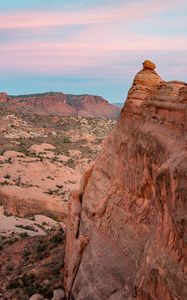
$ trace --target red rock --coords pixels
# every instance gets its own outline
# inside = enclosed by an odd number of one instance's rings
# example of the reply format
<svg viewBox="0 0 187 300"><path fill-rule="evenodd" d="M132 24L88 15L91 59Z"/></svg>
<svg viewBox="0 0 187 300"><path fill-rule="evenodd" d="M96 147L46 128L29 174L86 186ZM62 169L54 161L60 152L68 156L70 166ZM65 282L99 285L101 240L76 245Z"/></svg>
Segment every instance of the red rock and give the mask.
<svg viewBox="0 0 187 300"><path fill-rule="evenodd" d="M84 95L75 96L70 94L56 93L51 92L51 93L40 94L26 95L14 97L9 97L10 103L22 110L26 108L31 110L39 114L54 114L67 116L70 115L76 115L84 117L98 117L112 119L117 119L119 116L120 108L111 104L103 98L98 96Z"/></svg>
<svg viewBox="0 0 187 300"><path fill-rule="evenodd" d="M63 300L65 296L64 291L61 289L56 289L58 290L54 290L53 293L54 296L53 296L52 300Z"/></svg>
<svg viewBox="0 0 187 300"><path fill-rule="evenodd" d="M33 296L28 299L30 300L42 300L45 298L40 294L34 294Z"/></svg>
<svg viewBox="0 0 187 300"><path fill-rule="evenodd" d="M137 74L115 129L106 141L100 154L93 165L85 174L79 191L72 194L69 205L67 232L65 267L65 288L68 299L117 300L127 299L150 300L187 300L187 294L187 158L187 142L186 138L187 122L187 84L180 82L164 82L155 71L145 68Z"/></svg>
<svg viewBox="0 0 187 300"><path fill-rule="evenodd" d="M2 92L0 92L0 103L5 102L7 102L8 98L7 94Z"/></svg>
<svg viewBox="0 0 187 300"><path fill-rule="evenodd" d="M143 68L146 69L154 70L156 67L154 63L148 60L145 60L143 64Z"/></svg>

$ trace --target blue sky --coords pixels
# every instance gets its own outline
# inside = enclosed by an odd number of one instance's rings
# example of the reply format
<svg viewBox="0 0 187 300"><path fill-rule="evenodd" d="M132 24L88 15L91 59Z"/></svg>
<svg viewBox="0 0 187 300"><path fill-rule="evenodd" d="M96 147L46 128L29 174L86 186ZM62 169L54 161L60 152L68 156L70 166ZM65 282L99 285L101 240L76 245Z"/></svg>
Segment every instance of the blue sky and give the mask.
<svg viewBox="0 0 187 300"><path fill-rule="evenodd" d="M34 0L30 1L22 0L0 0L0 63L1 67L0 80L0 90L6 91L10 94L19 94L49 91L61 91L75 94L86 93L100 95L112 102L123 102L134 77L137 71L141 70L142 62L146 59L152 59L156 64L158 73L166 80L174 79L187 81L187 2L183 0L174 1L146 0L114 0L97 0L93 1L87 0L71 0L67 1L59 0Z"/></svg>

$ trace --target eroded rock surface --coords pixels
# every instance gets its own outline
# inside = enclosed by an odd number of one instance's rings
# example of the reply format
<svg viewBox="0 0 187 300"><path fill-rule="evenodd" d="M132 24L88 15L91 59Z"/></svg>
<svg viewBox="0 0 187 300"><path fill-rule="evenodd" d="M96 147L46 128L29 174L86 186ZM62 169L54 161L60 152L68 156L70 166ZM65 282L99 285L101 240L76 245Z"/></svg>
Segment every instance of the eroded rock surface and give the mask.
<svg viewBox="0 0 187 300"><path fill-rule="evenodd" d="M115 129L105 142L102 150L94 164L85 174L79 190L73 193L69 205L65 266L65 286L68 299L113 300L131 299L146 300L187 300L187 156L187 84L178 81L166 82L151 68L145 68L136 75L125 105L121 113L119 121Z"/></svg>

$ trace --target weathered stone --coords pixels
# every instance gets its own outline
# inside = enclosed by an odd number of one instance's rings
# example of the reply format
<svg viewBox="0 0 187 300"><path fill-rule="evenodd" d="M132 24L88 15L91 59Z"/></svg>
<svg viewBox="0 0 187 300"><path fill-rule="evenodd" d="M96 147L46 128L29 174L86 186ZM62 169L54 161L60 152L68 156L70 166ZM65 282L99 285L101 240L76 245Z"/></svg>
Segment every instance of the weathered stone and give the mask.
<svg viewBox="0 0 187 300"><path fill-rule="evenodd" d="M63 300L65 296L64 291L62 289L58 289L53 291L53 296L52 300Z"/></svg>
<svg viewBox="0 0 187 300"><path fill-rule="evenodd" d="M45 298L40 294L36 294L32 295L29 299L30 300L42 300Z"/></svg>
<svg viewBox="0 0 187 300"><path fill-rule="evenodd" d="M179 82L164 82L154 70L146 68L139 72L136 76L132 87L129 92L127 100L122 110L119 121L115 129L105 142L100 154L93 165L85 174L79 192L73 193L69 205L69 212L67 228L67 233L65 267L65 288L68 299L117 300L127 299L148 300L187 300L187 280L186 276L187 266L187 158L186 146L187 142L187 121L186 84Z"/></svg>
<svg viewBox="0 0 187 300"><path fill-rule="evenodd" d="M156 65L152 62L148 60L145 60L143 63L143 68L146 69L154 70L156 67Z"/></svg>

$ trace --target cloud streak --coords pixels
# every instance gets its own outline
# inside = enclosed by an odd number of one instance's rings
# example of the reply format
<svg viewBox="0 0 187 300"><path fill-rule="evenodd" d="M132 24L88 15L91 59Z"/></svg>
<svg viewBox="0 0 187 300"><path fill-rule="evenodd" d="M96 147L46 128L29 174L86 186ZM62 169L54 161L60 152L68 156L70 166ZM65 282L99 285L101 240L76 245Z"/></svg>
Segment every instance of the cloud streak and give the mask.
<svg viewBox="0 0 187 300"><path fill-rule="evenodd" d="M187 44L184 12L187 6L184 0L172 1L154 1L142 0L126 1L118 0L114 3L110 1L92 1L92 5L80 5L79 9L72 4L76 2L69 1L69 6L60 6L61 1L54 0L54 8L41 11L41 7L37 10L26 9L22 11L0 11L0 60L1 66L0 83L8 79L5 86L14 86L13 81L9 81L10 75L18 73L24 78L28 75L33 78L29 84L40 91L40 80L37 86L34 77L38 75L48 82L51 75L51 81L54 85L55 76L68 76L68 88L72 78L81 76L81 81L72 81L72 86L77 88L82 82L86 82L85 89L93 93L99 92L110 99L110 94L116 94L104 85L102 90L100 82L103 77L114 88L119 89L119 82L125 80L129 83L134 74L140 67L140 63L146 58L152 59L158 64L162 64L166 70L164 75L171 77L176 73L180 79L184 79L187 66L186 58ZM93 78L100 78L97 82L98 86ZM49 85L49 90L55 89ZM172 33L170 28L175 28ZM18 85L20 94L21 86ZM59 88L63 91L64 87Z"/></svg>
<svg viewBox="0 0 187 300"><path fill-rule="evenodd" d="M145 5L144 3L140 3L124 5L118 8L101 8L89 9L81 11L60 11L44 12L26 11L19 13L1 14L0 23L0 29L8 29L15 28L13 29L34 28L51 27L84 24L97 24L123 21L124 19L129 20L135 20L158 14L173 8L176 6L176 2L163 2L159 1L155 2L149 2Z"/></svg>

